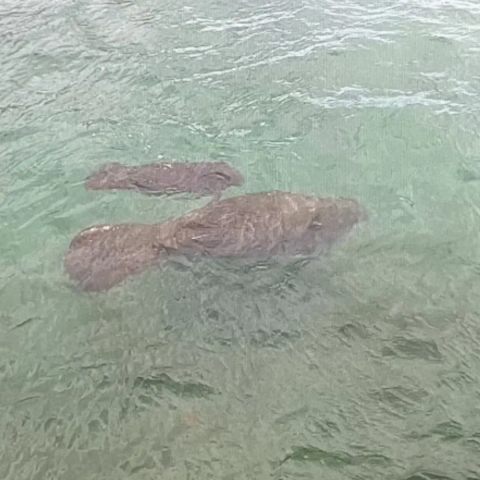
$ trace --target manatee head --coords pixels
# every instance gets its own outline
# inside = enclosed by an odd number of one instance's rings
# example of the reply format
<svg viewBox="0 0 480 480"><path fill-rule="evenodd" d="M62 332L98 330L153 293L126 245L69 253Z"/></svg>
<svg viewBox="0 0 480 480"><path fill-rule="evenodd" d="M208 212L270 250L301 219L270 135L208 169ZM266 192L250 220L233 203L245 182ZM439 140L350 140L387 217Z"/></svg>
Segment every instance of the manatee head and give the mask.
<svg viewBox="0 0 480 480"><path fill-rule="evenodd" d="M241 186L244 182L244 178L240 172L225 162L219 162L217 163L208 163L204 165L197 164L198 168L204 169L205 173L200 175L200 177L205 183L198 189L209 192L219 192L231 186Z"/></svg>
<svg viewBox="0 0 480 480"><path fill-rule="evenodd" d="M317 236L328 243L331 244L345 236L360 222L364 222L368 220L368 214L364 208L354 199L344 198L317 198L316 213L312 226L317 232Z"/></svg>

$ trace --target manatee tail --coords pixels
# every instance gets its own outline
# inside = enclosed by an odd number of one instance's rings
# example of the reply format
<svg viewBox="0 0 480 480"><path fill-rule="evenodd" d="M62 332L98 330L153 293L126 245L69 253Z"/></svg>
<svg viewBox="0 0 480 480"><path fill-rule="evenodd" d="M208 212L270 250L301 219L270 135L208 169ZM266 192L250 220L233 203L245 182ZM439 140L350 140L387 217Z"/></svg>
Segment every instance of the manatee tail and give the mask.
<svg viewBox="0 0 480 480"><path fill-rule="evenodd" d="M82 290L94 292L107 290L120 283L130 276L142 273L151 266L161 263L165 260L166 254L160 249L156 247L156 240L159 227L154 225L132 224L106 225L93 227L85 230L76 235L72 241L64 262L65 268L68 275Z"/></svg>

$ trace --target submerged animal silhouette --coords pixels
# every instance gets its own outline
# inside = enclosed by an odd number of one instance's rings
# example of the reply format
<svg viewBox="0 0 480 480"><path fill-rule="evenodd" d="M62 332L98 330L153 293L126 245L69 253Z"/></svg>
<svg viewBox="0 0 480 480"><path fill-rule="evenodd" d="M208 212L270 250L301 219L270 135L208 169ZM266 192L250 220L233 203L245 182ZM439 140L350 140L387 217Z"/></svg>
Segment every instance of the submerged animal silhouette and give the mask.
<svg viewBox="0 0 480 480"><path fill-rule="evenodd" d="M85 187L90 190L136 190L151 194L192 193L203 195L220 192L231 186L240 186L244 180L240 172L224 162L179 163L155 163L138 166L127 166L116 163L106 163L96 172L92 174L86 179Z"/></svg>
<svg viewBox="0 0 480 480"><path fill-rule="evenodd" d="M321 248L329 247L349 232L358 222L367 218L367 214L355 200L344 198L318 198L291 193L274 191L266 193L248 194L210 203L183 216L155 224L128 224L95 226L80 232L72 241L65 259L66 273L86 291L98 291L107 290L132 275L141 273L151 266L160 264L172 255L250 258L268 258L278 255L310 254Z"/></svg>

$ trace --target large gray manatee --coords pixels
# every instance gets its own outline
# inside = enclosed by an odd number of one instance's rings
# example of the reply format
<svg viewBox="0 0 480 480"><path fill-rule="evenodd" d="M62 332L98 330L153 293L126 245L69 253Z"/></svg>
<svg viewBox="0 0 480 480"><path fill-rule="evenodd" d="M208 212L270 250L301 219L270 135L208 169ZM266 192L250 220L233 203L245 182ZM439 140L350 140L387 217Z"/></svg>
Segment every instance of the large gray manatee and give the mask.
<svg viewBox="0 0 480 480"><path fill-rule="evenodd" d="M127 224L94 226L79 233L72 241L65 259L66 273L85 291L98 291L107 290L132 275L141 273L151 266L158 265L172 255L183 255L189 257L202 256L265 259L280 255L312 254L320 249L327 248L346 235L359 222L367 219L367 214L356 200L344 198L320 198L285 192L275 192L249 194L212 202L185 215L156 224Z"/></svg>

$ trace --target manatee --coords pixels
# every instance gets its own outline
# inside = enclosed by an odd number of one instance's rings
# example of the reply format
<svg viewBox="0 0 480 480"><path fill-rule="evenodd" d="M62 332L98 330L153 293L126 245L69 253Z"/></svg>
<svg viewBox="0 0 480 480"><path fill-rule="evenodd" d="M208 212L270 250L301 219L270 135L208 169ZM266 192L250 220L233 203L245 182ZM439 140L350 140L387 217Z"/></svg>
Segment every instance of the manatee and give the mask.
<svg viewBox="0 0 480 480"><path fill-rule="evenodd" d="M115 162L102 165L98 171L92 174L86 179L85 188L91 190L135 190L152 194L194 193L200 195L217 194L232 186L238 186L243 184L244 180L241 173L225 162L173 163L155 163L138 166L126 166Z"/></svg>
<svg viewBox="0 0 480 480"><path fill-rule="evenodd" d="M359 222L367 219L367 214L355 199L343 198L319 198L292 193L275 191L274 192L249 194L212 202L185 215L155 224L133 223L95 226L82 231L73 239L65 259L65 269L70 278L86 291L105 291L133 275L138 274L155 265L159 265L171 256L180 255L190 258L201 256L253 259L266 259L281 255L311 254L330 247L349 232Z"/></svg>

